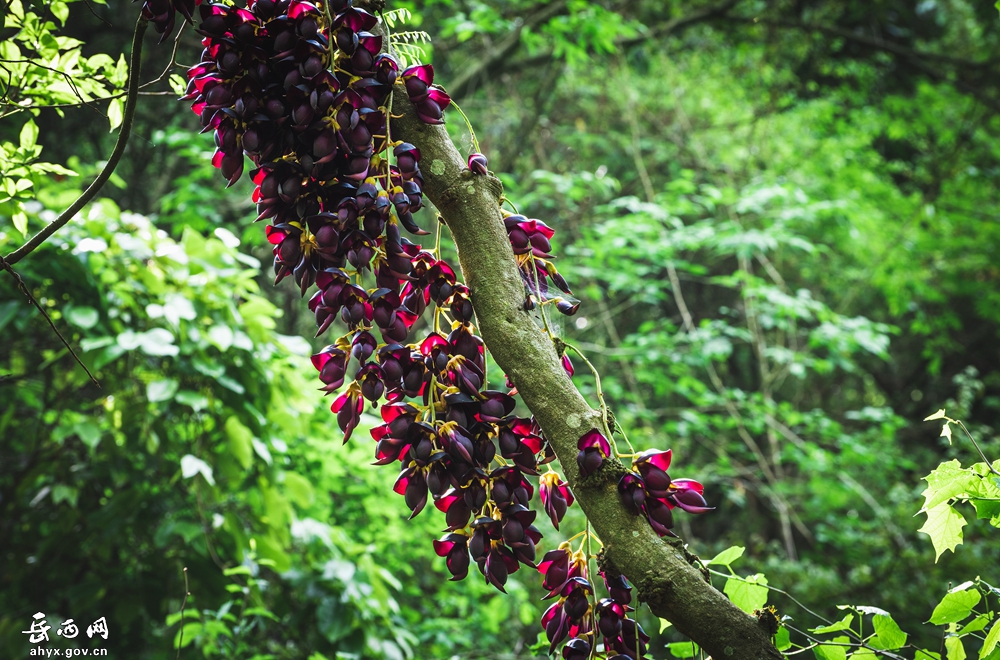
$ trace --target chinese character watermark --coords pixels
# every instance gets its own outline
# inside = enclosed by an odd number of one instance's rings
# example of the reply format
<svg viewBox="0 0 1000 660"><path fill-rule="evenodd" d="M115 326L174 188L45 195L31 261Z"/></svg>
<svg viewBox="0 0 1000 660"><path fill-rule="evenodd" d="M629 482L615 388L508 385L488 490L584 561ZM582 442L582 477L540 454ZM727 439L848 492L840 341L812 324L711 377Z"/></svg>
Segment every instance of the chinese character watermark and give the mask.
<svg viewBox="0 0 1000 660"><path fill-rule="evenodd" d="M29 636L29 641L32 645L50 641L49 632L53 627L47 622L45 613L38 612L33 615L33 619L29 629L20 632ZM89 625L86 630L88 638L93 638L95 635L107 640L109 636L109 629L106 618L102 616ZM80 630L73 619L67 619L61 623L56 631L57 635L61 636L65 639L73 639L79 635ZM69 656L79 654L89 654L90 651L83 649L47 649L37 648L32 650L32 655L37 655L36 651L46 656L55 655L59 656L64 655ZM105 655L107 650L100 649L94 649L95 654ZM105 653L96 653L103 650Z"/></svg>
<svg viewBox="0 0 1000 660"><path fill-rule="evenodd" d="M29 642L33 644L37 644L43 641L49 641L48 630L51 628L45 619L45 613L38 612L32 616L34 620L31 625L29 630L21 631L24 634L30 634Z"/></svg>

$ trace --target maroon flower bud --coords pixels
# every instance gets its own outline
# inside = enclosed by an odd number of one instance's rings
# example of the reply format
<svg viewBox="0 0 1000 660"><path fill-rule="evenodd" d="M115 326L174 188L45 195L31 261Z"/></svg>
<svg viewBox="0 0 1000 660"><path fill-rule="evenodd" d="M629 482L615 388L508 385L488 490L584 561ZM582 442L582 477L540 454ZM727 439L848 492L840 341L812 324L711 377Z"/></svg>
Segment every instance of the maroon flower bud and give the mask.
<svg viewBox="0 0 1000 660"><path fill-rule="evenodd" d="M474 152L468 156L468 166L471 171L477 174L484 175L488 173L487 165L488 165L487 159L483 154Z"/></svg>

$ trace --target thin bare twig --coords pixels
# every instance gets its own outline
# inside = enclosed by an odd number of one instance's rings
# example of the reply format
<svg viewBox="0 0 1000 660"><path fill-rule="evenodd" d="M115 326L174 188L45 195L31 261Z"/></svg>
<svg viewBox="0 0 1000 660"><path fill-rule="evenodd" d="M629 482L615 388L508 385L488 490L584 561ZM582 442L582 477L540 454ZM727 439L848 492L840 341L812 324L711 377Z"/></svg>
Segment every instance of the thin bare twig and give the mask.
<svg viewBox="0 0 1000 660"><path fill-rule="evenodd" d="M110 178L123 154L129 138L137 101L141 61L142 39L148 24L148 20L140 16L137 22L133 39L128 84L127 96L122 124L115 147L106 164L99 175L74 203L49 224L19 248L6 256L6 262L11 265L15 264L33 251L59 229L69 222L82 208L91 201Z"/></svg>
<svg viewBox="0 0 1000 660"><path fill-rule="evenodd" d="M184 614L187 602L190 595L188 579L188 571L187 567L183 567L183 573L185 584L185 593L180 612L180 631L177 649L177 654L176 658L179 660L180 655L180 651L183 645L184 625Z"/></svg>
<svg viewBox="0 0 1000 660"><path fill-rule="evenodd" d="M41 313L52 329L77 362L87 374L91 381L100 388L100 384L84 363L81 360L73 348L55 325L50 316L30 292L20 275L14 270L9 262L2 256L0 256L0 268L7 271L15 280L19 289L27 298L30 303Z"/></svg>

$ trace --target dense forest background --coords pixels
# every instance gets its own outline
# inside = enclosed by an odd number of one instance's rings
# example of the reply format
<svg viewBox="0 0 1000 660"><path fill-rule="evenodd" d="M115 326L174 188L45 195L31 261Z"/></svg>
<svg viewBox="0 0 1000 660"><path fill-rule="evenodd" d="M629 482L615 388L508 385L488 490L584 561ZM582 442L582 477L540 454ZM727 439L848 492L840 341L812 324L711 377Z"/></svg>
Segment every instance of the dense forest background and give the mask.
<svg viewBox="0 0 1000 660"><path fill-rule="evenodd" d="M704 558L735 544L747 547L739 566L833 617L842 602L890 610L906 631L920 628L949 584L997 573L997 536L984 521L969 521L962 551L939 558L919 529L921 478L944 460L973 458L970 445L937 437L941 427L920 422L939 407L965 422L988 456L1000 458L1000 214L996 181L1000 175L1000 20L992 4L961 0L633 2L441 0L391 4L413 11L404 29L429 33L422 55L477 128L480 144L519 210L556 228L560 266L582 303L578 316L555 321L600 369L609 403L634 445L673 450L685 476L703 481L713 514L679 520L678 533ZM538 658L540 579L526 570L513 575L505 596L472 575L455 584L430 544L443 525L436 510L406 522L409 511L391 491L394 476L373 466L366 432L344 446L308 358L320 346L295 287L269 283L270 251L243 180L228 189L210 161L214 145L164 79L141 96L131 142L111 182L78 219L17 266L20 274L102 384L91 383L6 273L0 293L0 642L4 657L27 657L31 614L110 622L109 648L127 658L172 659L178 630L185 625L185 658ZM38 112L40 158L75 171L36 177L25 209L31 234L65 208L100 168L114 144L105 102ZM138 5L109 0L109 5L70 3L62 34L79 40L84 57L127 52ZM17 144L24 120L6 82L0 140ZM23 243L10 200L0 204L0 254ZM652 657L669 657L663 644L684 639L640 609L639 620L653 636ZM147 47L141 80L154 80L172 57L170 43ZM186 67L199 59L199 36L188 26L180 36L175 60ZM451 111L448 126L460 148L472 150L465 124ZM941 631L926 627L918 643L937 649ZM776 593L778 611L800 618L798 606ZM578 368L577 384L592 394L592 380Z"/></svg>

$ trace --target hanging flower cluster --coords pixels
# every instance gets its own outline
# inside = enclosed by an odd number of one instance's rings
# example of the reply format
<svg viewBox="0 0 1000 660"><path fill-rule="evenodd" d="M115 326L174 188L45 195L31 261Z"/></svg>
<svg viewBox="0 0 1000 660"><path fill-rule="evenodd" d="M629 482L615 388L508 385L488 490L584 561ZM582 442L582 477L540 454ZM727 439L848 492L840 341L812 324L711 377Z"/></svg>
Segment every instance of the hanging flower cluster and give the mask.
<svg viewBox="0 0 1000 660"><path fill-rule="evenodd" d="M330 7L339 11L330 22L321 7L299 0L254 0L246 10L215 4L202 5L203 60L189 70L188 98L206 131L214 131L217 149L213 161L232 186L243 173L244 155L253 162L254 200L273 250L276 283L290 275L303 294L316 287L308 302L321 336L340 318L349 331L311 358L326 392L341 392L331 405L347 442L367 405L381 408L383 424L373 429L376 463L401 465L394 489L416 516L430 499L446 516L448 532L434 547L456 579L464 578L473 559L488 582L501 589L521 563L534 567L536 543L541 539L530 504L535 489L525 476L538 474L538 465L555 459L533 419L514 416L515 401L510 394L486 389L485 348L472 323L475 318L468 288L458 281L454 268L432 251L402 236L400 225L413 235L425 235L411 215L423 206L419 151L412 144L392 141L387 110L394 87L406 93L423 122L439 123L451 99L433 84L433 69L427 64L400 71L394 58L382 52L382 38L371 33L377 18L345 1ZM552 488L543 485L546 511L557 522L573 499L563 481ZM415 324L433 304L433 320L425 337L411 337ZM542 222L521 220L529 233L538 237ZM539 245L547 258L552 231L546 228ZM567 289L564 279L543 265L541 271ZM480 156L473 160L477 173L486 160ZM520 240L525 230L517 229L511 240Z"/></svg>
<svg viewBox="0 0 1000 660"><path fill-rule="evenodd" d="M176 15L179 11L186 21L192 21L195 8L201 0L144 0L142 7L142 17L152 23L156 31L161 34L160 43L168 38L172 32L176 21Z"/></svg>
<svg viewBox="0 0 1000 660"><path fill-rule="evenodd" d="M245 157L253 163L254 201L273 250L275 283L290 276L308 302L320 337L339 319L348 330L311 358L326 393L338 393L331 407L347 442L366 408L380 409L382 424L372 429L376 465L399 464L394 490L416 517L430 501L445 515L447 533L433 544L455 580L465 578L473 560L488 583L503 591L509 576L523 565L534 566L540 536L531 503L535 489L528 477L537 477L542 508L557 529L575 498L564 481L551 469L539 477L539 467L556 458L534 419L514 416L516 391L488 390L484 341L476 334L470 292L440 254L440 221L433 249L402 236L400 226L413 236L427 235L412 217L424 204L419 150L410 143L392 140L389 113L393 94L405 93L422 122L439 124L452 99L433 83L433 67L424 64L402 70L373 31L379 19L346 0L331 0L326 6L299 0L251 0L245 9L219 4L200 5L203 58L189 70L186 98L217 146L212 162L231 186L243 175ZM630 588L623 578L604 579L610 597L596 601L584 553L564 543L538 565L551 598L557 599L541 619L554 651L562 642L564 659L588 658L601 635L606 656L642 658L648 638L629 616ZM525 309L554 304L561 313L574 314L579 304L552 262L551 241L555 231L539 220L504 211L504 223L525 287ZM699 483L666 478L664 459L648 452L635 460L636 472L624 477L619 489L659 532L671 526L662 508L706 509ZM596 470L614 451L608 438L595 429L580 438L578 464L584 477ZM189 18L195 0L146 0L142 11L166 37L178 11ZM488 175L486 156L471 153L468 164L471 175ZM571 377L574 366L564 354L563 366Z"/></svg>
<svg viewBox="0 0 1000 660"><path fill-rule="evenodd" d="M591 657L598 635L603 637L606 657L622 660L628 658L635 660L644 657L649 638L635 620L629 617L631 597L631 588L623 576L609 577L606 572L601 574L608 597L595 601L594 587L589 578L587 555L581 550L573 552L569 543L564 541L556 550L549 551L537 567L543 575L543 587L549 591L545 599L558 598L543 614L541 622L550 643L549 654L553 653L559 644L569 639L562 651L564 660L584 660Z"/></svg>
<svg viewBox="0 0 1000 660"><path fill-rule="evenodd" d="M670 465L672 454L671 450L662 451L648 450L639 454L633 458L633 471L622 476L618 485L618 489L627 508L646 517L650 525L659 536L676 536L670 530L673 526L672 508L678 507L689 513L696 514L705 513L714 507L708 507L703 495L704 488L701 483L688 479L671 480L667 472Z"/></svg>

